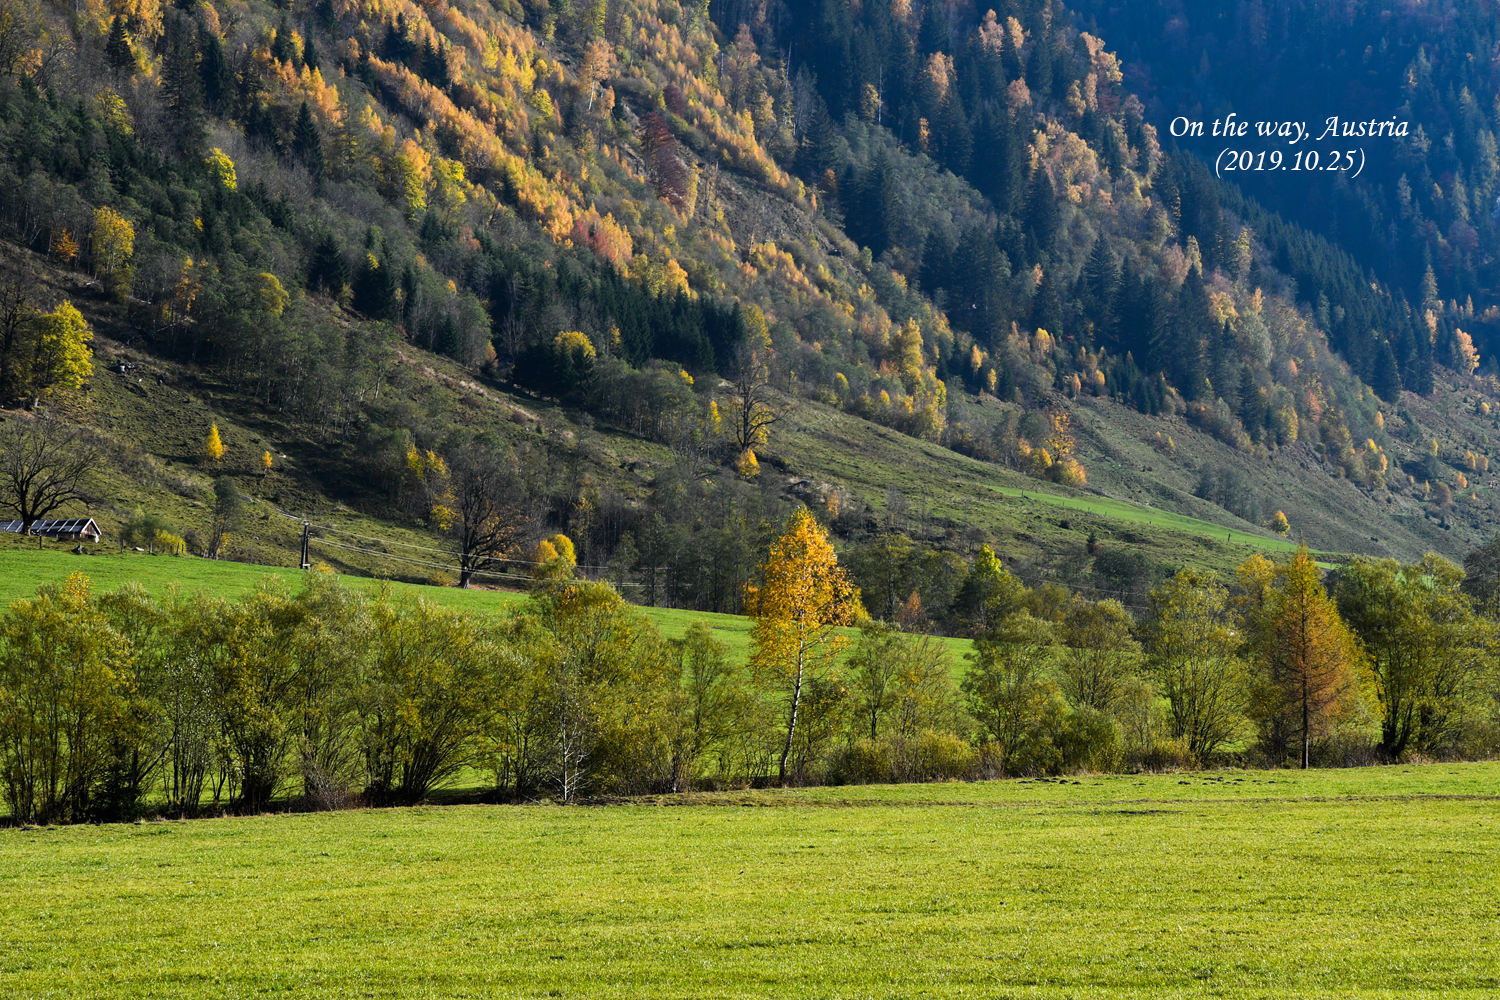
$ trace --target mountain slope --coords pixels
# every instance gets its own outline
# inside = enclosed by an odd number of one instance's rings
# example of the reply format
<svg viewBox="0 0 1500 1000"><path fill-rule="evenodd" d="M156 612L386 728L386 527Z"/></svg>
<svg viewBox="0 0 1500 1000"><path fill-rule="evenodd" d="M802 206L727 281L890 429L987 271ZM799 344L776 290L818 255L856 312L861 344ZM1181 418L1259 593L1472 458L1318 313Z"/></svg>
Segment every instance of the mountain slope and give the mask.
<svg viewBox="0 0 1500 1000"><path fill-rule="evenodd" d="M964 558L986 540L1033 580L1127 594L1182 561L1228 569L1254 547L1285 547L1266 527L1278 509L1315 549L1415 557L1432 548L1456 558L1493 530L1495 494L1487 475L1495 384L1442 352L1400 288L1370 281L1355 257L1251 203L1185 157L1164 152L1110 45L1052 0L1024 0L984 14L946 3L686 7L656 0L551 4L376 2L35 9L7 0L16 57L0 69L0 223L36 308L73 299L100 334L91 393L43 392L19 376L0 393L99 426L113 457L99 497L122 517L136 506L160 509L184 529L206 518L208 475L227 471L261 504L238 540L241 558L282 561L301 525L285 513L338 521L323 554L349 569L421 579L445 576L444 542L412 479L412 456L454 454L475 442L504 451L528 486L530 533L569 532L585 566L653 602L737 611L767 528L796 500L823 510L856 564L904 534L928 556L920 588L937 614ZM763 380L767 437L731 433L745 378ZM201 463L202 439L217 420L231 453L221 466ZM525 577L523 550L504 572Z"/></svg>

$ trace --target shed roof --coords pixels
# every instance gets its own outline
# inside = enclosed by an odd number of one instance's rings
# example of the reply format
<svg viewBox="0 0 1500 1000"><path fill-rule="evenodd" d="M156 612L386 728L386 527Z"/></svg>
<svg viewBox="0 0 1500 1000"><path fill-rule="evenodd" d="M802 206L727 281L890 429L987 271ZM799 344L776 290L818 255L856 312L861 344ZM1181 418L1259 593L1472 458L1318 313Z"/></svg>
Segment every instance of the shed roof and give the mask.
<svg viewBox="0 0 1500 1000"><path fill-rule="evenodd" d="M34 522L31 529L33 534L68 533L81 533L90 529L98 533L98 527L92 518L70 518L68 519L40 519ZM20 520L0 521L0 532L21 533L24 529L24 522Z"/></svg>

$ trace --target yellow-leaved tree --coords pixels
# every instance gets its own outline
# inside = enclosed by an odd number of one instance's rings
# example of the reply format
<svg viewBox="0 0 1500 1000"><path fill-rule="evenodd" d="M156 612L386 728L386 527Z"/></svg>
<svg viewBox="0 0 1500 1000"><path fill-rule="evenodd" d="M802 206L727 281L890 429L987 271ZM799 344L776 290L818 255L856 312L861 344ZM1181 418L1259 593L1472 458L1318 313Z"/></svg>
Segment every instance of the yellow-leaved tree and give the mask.
<svg viewBox="0 0 1500 1000"><path fill-rule="evenodd" d="M535 554L533 577L540 581L568 580L573 578L576 567L576 551L573 542L567 535L558 533L545 538L538 544Z"/></svg>
<svg viewBox="0 0 1500 1000"><path fill-rule="evenodd" d="M130 288L132 275L130 262L133 255L135 234L133 226L130 221L109 207L101 207L95 211L90 247L94 268L111 294L122 294Z"/></svg>
<svg viewBox="0 0 1500 1000"><path fill-rule="evenodd" d="M824 529L805 507L794 515L785 533L773 544L763 569L761 585L747 587L747 603L753 619L751 665L757 683L784 698L787 730L779 765L779 779L785 782L804 690L808 681L829 670L845 640L836 633L836 626L850 624L862 615L858 591L839 564Z"/></svg>
<svg viewBox="0 0 1500 1000"><path fill-rule="evenodd" d="M34 314L28 325L31 337L29 365L25 377L26 389L33 399L33 405L50 392L60 389L78 389L86 379L93 375L91 342L93 338L92 330L82 315L70 302L65 301L51 312Z"/></svg>
<svg viewBox="0 0 1500 1000"><path fill-rule="evenodd" d="M216 424L212 423L205 445L205 455L209 461L216 462L222 458L226 450Z"/></svg>

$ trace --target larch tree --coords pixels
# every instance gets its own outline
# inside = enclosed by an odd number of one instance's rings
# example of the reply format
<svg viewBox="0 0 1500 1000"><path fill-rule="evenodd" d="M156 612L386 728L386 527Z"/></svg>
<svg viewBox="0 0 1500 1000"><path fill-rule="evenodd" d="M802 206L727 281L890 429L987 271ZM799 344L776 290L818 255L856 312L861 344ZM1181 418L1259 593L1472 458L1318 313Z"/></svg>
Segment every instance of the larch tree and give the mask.
<svg viewBox="0 0 1500 1000"><path fill-rule="evenodd" d="M205 442L205 449L204 454L209 461L216 462L223 458L226 450L221 437L216 423L212 423L209 433Z"/></svg>
<svg viewBox="0 0 1500 1000"><path fill-rule="evenodd" d="M1304 769L1310 766L1311 744L1356 696L1361 653L1357 640L1338 614L1338 609L1321 584L1321 573L1304 544L1288 562L1277 567L1263 618L1265 625L1263 663L1281 705L1291 716L1292 730L1300 735L1300 763Z"/></svg>
<svg viewBox="0 0 1500 1000"><path fill-rule="evenodd" d="M759 683L786 699L786 734L779 762L779 779L785 781L804 692L809 680L829 670L845 641L835 630L860 616L859 593L842 568L824 530L805 507L794 515L786 531L773 544L763 568L761 584L747 589L747 603L753 619L751 667Z"/></svg>

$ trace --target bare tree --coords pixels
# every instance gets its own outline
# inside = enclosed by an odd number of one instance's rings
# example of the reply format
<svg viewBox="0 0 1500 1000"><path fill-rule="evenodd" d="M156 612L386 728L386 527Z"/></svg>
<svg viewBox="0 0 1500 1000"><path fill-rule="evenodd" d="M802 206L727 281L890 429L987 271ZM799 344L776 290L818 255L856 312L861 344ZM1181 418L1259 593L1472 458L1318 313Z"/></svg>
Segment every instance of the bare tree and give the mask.
<svg viewBox="0 0 1500 1000"><path fill-rule="evenodd" d="M13 419L0 426L0 509L12 511L23 523L23 533L29 532L35 522L82 498L82 486L99 461L99 453L91 438L78 428L67 427L49 419Z"/></svg>
<svg viewBox="0 0 1500 1000"><path fill-rule="evenodd" d="M733 389L732 412L732 431L735 442L741 451L766 444L770 426L780 419L784 411L777 404L772 387L772 374L768 361L769 345L740 344L736 352L736 367L734 376L730 381Z"/></svg>
<svg viewBox="0 0 1500 1000"><path fill-rule="evenodd" d="M526 492L513 458L491 446L476 441L457 451L449 463L449 491L439 502L442 508L438 516L447 522L460 562L460 587L468 587L472 576L509 552L524 538L529 526Z"/></svg>

